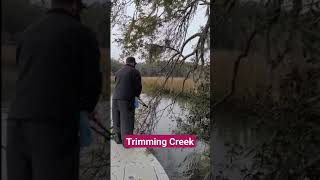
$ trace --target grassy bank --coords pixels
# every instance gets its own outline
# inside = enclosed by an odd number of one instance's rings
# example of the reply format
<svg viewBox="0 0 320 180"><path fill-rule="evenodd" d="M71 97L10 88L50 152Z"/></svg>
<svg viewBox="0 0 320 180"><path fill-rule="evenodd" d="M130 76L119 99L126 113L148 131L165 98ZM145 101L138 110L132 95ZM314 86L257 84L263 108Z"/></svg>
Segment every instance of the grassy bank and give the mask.
<svg viewBox="0 0 320 180"><path fill-rule="evenodd" d="M164 83L166 79L165 77L144 77L142 78L143 92L146 93L152 93L156 92L160 90L165 94L175 94L179 93L186 94L190 94L193 92L195 83L190 79L185 80L185 78L177 77L171 78L170 77L164 85Z"/></svg>
<svg viewBox="0 0 320 180"><path fill-rule="evenodd" d="M147 94L151 94L161 90L161 93L166 94L177 94L182 92L182 94L191 94L194 90L195 84L192 79L188 79L184 81L185 78L179 77L169 78L163 87L164 80L165 82L165 77L142 77L142 84L143 88L142 92ZM115 83L113 75L111 78L111 88L113 91Z"/></svg>

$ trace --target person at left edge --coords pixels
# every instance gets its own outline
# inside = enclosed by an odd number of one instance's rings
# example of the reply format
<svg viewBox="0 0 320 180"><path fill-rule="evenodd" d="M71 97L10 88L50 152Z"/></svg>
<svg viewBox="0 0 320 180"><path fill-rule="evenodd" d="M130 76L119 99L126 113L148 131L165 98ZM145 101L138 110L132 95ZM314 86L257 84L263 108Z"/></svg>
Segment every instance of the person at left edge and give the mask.
<svg viewBox="0 0 320 180"><path fill-rule="evenodd" d="M52 0L52 6L48 13L40 20L28 26L17 43L17 52L18 76L16 84L16 94L8 112L7 143L7 168L8 180L77 180L79 165L79 112L83 111L92 112L98 100L101 89L101 76L99 64L100 54L96 39L92 31L83 25L79 20L81 9L83 5L80 0Z"/></svg>

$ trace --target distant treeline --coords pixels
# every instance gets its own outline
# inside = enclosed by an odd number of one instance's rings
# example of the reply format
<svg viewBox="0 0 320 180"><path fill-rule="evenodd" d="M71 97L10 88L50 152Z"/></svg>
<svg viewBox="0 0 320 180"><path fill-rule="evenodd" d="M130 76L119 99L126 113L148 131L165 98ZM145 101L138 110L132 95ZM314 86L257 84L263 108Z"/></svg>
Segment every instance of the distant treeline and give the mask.
<svg viewBox="0 0 320 180"><path fill-rule="evenodd" d="M155 61L157 62L149 63L139 63L137 64L137 68L140 72L142 76L149 77L164 76L170 71L171 67L170 65L167 65L168 61ZM186 77L189 71L193 69L193 64L189 62L185 62L184 64L180 65L180 64L176 66L172 72L171 76L176 77ZM116 60L112 59L111 62L111 70L112 74L113 74L118 70L125 64ZM192 74L193 73L190 73L190 78Z"/></svg>
<svg viewBox="0 0 320 180"><path fill-rule="evenodd" d="M30 0L1 0L2 10L2 23L1 34L2 44L10 44L14 45L20 33L24 31L27 26L41 18L46 13L47 9L42 3L36 2L30 3ZM93 2L88 8L83 11L82 16L82 20L85 25L89 26L92 30L96 32L99 43L101 47L106 47L108 40L109 42L108 35L109 34L108 29L109 29L106 21L105 21L107 13L106 15L104 4L99 2Z"/></svg>

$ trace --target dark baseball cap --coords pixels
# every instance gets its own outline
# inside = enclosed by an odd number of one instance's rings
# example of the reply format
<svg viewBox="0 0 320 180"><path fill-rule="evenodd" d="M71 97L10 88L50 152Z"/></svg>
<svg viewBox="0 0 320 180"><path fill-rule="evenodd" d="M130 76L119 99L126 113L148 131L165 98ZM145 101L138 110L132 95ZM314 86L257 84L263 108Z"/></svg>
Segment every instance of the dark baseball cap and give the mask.
<svg viewBox="0 0 320 180"><path fill-rule="evenodd" d="M137 64L135 58L133 57L128 57L126 60L126 64Z"/></svg>

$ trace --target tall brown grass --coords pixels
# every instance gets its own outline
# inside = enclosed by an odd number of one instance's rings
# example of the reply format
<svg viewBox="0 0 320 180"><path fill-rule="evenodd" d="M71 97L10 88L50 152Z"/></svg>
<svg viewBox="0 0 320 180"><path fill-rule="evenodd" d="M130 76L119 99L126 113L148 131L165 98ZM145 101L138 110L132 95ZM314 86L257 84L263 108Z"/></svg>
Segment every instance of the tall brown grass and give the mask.
<svg viewBox="0 0 320 180"><path fill-rule="evenodd" d="M146 91L154 91L159 89L161 90L163 86L163 90L170 93L190 93L193 91L194 91L195 84L193 80L191 79L186 79L182 77L176 77L168 78L167 82L164 85L164 83L166 79L165 77L144 77L142 78L143 90Z"/></svg>
<svg viewBox="0 0 320 180"><path fill-rule="evenodd" d="M264 54L250 53L246 58L242 59L239 65L238 73L236 79L234 96L232 97L239 98L246 98L267 97L269 94L275 100L282 96L281 91L281 82L286 76L288 72L290 72L291 66L287 63L281 63L274 69L270 72L270 65L266 61ZM237 51L223 50L216 50L212 57L213 58L211 66L211 88L214 92L214 96L218 98L222 97L228 93L231 87L231 83L233 71L234 63L238 57L241 52ZM303 71L303 65L301 64L299 68ZM269 85L271 85L272 89L269 89Z"/></svg>
<svg viewBox="0 0 320 180"><path fill-rule="evenodd" d="M142 77L142 81L143 91L145 93L151 93L161 89L166 92L169 93L190 93L194 91L195 84L193 80L191 79L186 79L182 77L177 77L169 78L165 84L164 83L164 82L166 78L164 77ZM114 80L114 76L111 76L111 87L113 90L115 81Z"/></svg>

